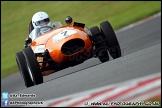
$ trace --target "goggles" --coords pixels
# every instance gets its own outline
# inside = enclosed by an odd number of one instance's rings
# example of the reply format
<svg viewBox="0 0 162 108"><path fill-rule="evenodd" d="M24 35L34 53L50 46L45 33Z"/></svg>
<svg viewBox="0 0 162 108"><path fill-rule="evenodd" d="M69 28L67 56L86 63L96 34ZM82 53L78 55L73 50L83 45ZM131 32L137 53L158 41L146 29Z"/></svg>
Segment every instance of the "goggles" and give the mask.
<svg viewBox="0 0 162 108"><path fill-rule="evenodd" d="M50 21L50 19L48 18L45 19L40 21L35 22L35 25L38 26L43 26L49 23Z"/></svg>

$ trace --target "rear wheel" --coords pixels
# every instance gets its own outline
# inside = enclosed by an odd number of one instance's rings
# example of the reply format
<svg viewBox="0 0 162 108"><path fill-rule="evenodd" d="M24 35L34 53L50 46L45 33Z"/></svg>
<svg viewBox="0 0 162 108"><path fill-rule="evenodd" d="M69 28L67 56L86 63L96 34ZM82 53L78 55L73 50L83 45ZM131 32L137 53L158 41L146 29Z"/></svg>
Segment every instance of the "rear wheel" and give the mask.
<svg viewBox="0 0 162 108"><path fill-rule="evenodd" d="M34 54L33 51L30 46L28 47L27 47L23 50L23 54L24 53L27 64L28 71L29 71L31 75L30 75L33 80L33 81L35 85L43 83L43 78L42 74L40 70L39 63L38 63Z"/></svg>
<svg viewBox="0 0 162 108"><path fill-rule="evenodd" d="M112 27L108 21L103 21L105 22L100 23L100 28L103 35L103 37L104 39L108 50L113 59L115 59L121 57L121 51L120 46L117 39L116 35Z"/></svg>
<svg viewBox="0 0 162 108"><path fill-rule="evenodd" d="M16 59L18 67L20 71L20 73L25 83L25 85L26 87L30 87L34 85L34 84L29 74L26 64L25 58L22 52L17 52L16 55Z"/></svg>
<svg viewBox="0 0 162 108"><path fill-rule="evenodd" d="M97 26L93 26L95 27L90 28L90 30L92 34L93 38L92 36L93 41L95 44L95 51L96 55L102 63L108 61L109 61L109 56L105 45L104 40L98 27Z"/></svg>

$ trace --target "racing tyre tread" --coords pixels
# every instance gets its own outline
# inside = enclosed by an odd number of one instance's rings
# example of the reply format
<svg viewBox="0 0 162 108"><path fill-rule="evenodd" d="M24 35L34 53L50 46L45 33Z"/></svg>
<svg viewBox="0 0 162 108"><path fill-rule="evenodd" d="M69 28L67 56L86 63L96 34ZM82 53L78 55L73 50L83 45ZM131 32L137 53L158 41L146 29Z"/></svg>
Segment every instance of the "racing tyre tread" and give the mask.
<svg viewBox="0 0 162 108"><path fill-rule="evenodd" d="M108 21L103 21L105 22L100 23L100 29L103 35L102 35L105 40L106 45L109 52L113 59L115 59L121 57L121 49L115 33L112 27Z"/></svg>
<svg viewBox="0 0 162 108"><path fill-rule="evenodd" d="M28 65L31 71L33 77L34 83L35 85L43 83L43 77L40 70L39 63L37 61L33 51L30 46L25 48L24 47L23 52L25 56L26 62L27 60L27 65Z"/></svg>
<svg viewBox="0 0 162 108"><path fill-rule="evenodd" d="M25 83L26 88L27 87L30 87L34 85L33 81L32 81L30 76L28 72L28 70L26 66L26 63L25 58L22 52L22 51L18 52L16 54L16 59L18 67L20 71L20 73Z"/></svg>

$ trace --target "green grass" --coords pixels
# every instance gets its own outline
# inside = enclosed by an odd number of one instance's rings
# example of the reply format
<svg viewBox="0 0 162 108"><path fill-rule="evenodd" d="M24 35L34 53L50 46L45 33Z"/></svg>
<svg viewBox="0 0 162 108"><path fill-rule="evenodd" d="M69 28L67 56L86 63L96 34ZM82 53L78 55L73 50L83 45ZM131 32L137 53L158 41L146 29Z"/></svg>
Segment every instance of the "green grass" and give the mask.
<svg viewBox="0 0 162 108"><path fill-rule="evenodd" d="M64 21L65 17L69 15L72 16L74 21L79 22L85 23L89 28L93 26L99 26L99 24L103 21L108 20L111 24L115 30L141 19L147 17L160 11L161 11L161 1L106 1L40 1L1 1L1 79L13 73L18 71L18 68L15 59L15 53L22 50L23 48L25 38L28 36L28 25L34 13L39 11L43 11L47 12L52 20L62 21L65 25Z"/></svg>

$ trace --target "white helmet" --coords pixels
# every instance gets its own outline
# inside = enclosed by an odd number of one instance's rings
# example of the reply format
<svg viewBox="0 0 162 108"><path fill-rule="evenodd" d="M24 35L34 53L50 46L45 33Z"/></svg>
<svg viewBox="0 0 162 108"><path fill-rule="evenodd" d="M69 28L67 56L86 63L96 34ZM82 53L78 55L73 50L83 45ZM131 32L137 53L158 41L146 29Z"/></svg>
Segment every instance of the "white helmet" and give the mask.
<svg viewBox="0 0 162 108"><path fill-rule="evenodd" d="M40 27L48 24L50 21L48 14L44 12L38 12L34 14L32 18L32 23L34 28Z"/></svg>

